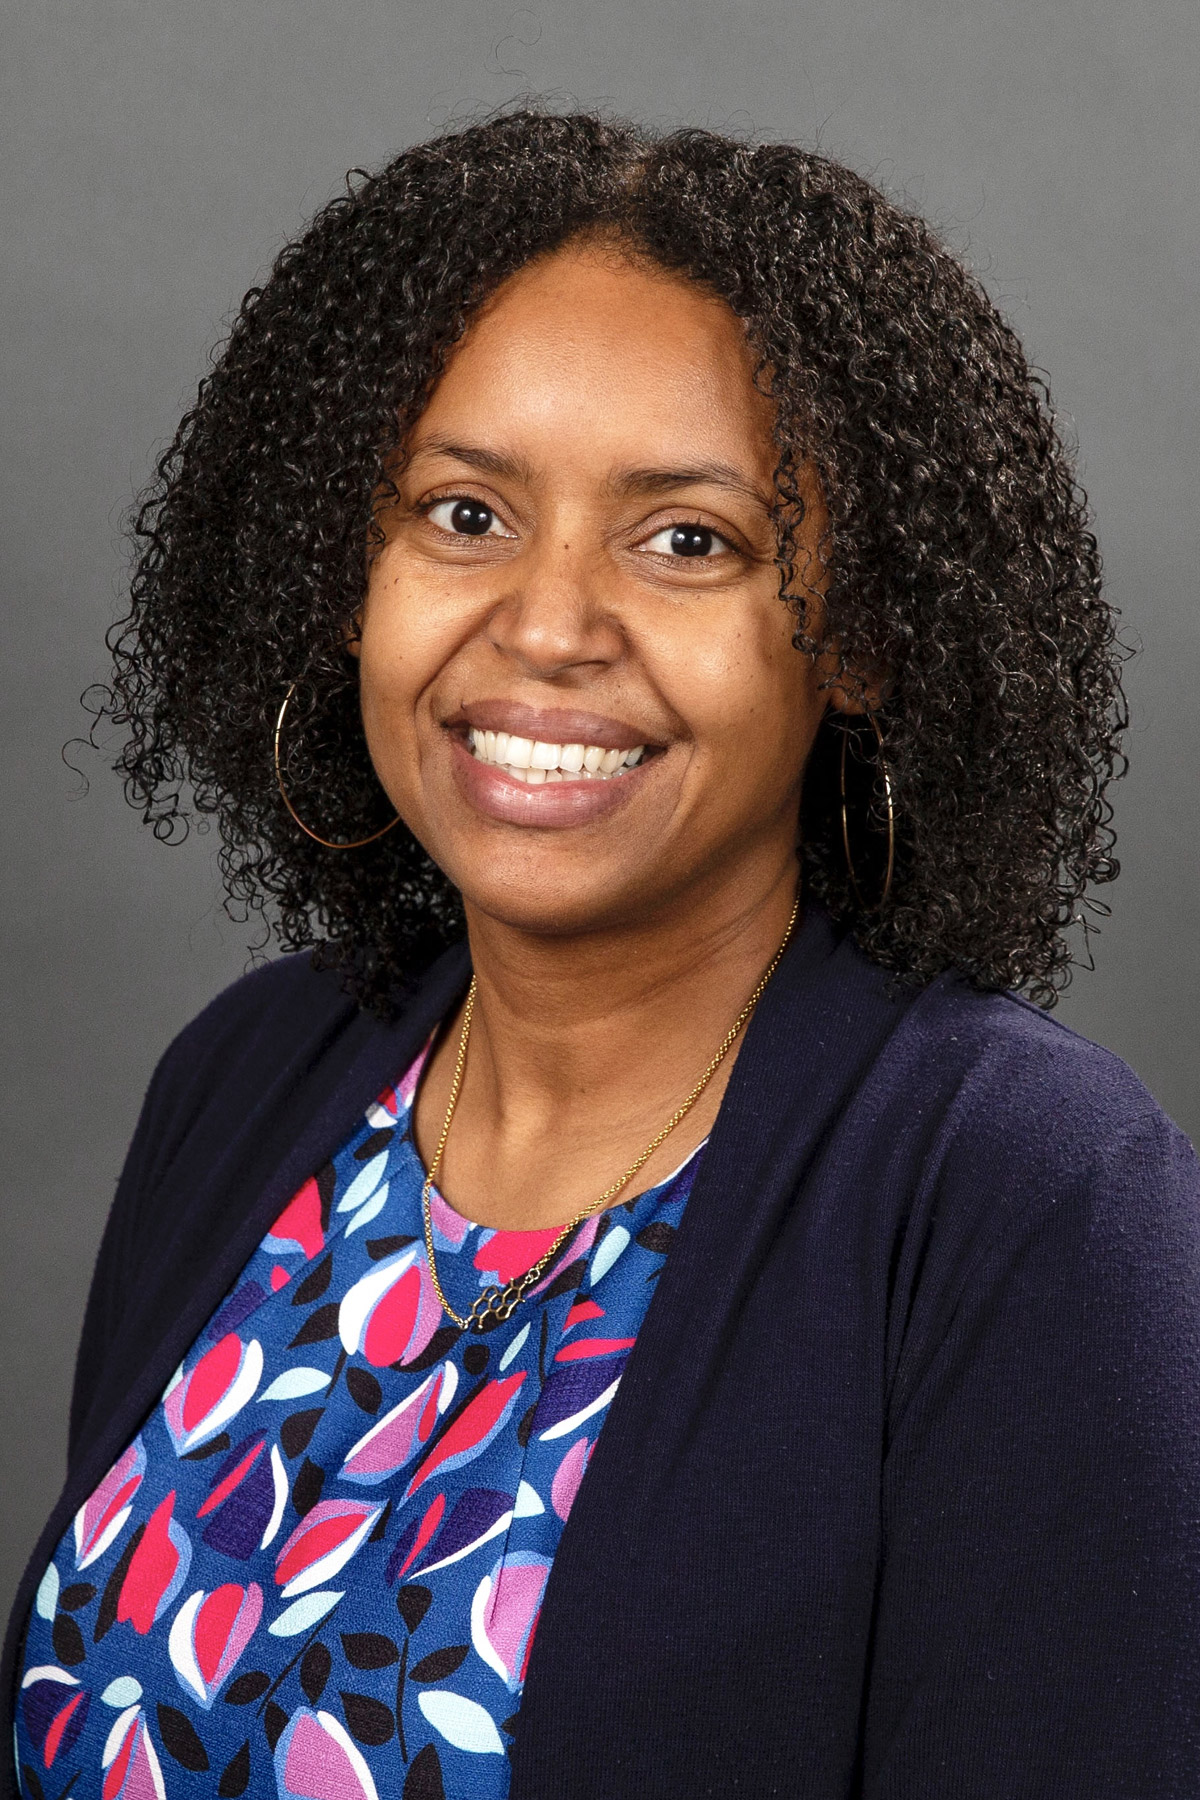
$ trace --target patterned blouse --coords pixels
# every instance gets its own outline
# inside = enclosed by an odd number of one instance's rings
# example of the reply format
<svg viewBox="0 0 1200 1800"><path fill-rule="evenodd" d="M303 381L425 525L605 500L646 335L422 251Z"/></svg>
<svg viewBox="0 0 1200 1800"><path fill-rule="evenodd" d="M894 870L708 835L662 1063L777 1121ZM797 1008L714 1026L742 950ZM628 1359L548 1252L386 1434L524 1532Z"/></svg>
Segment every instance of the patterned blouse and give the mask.
<svg viewBox="0 0 1200 1800"><path fill-rule="evenodd" d="M372 1106L341 1149L290 1201L168 1386L159 1407L80 1510L41 1580L25 1643L15 1742L22 1792L30 1800L148 1800L266 1795L273 1782L282 1800L504 1800L510 1780L508 1755L541 1600L560 1535L684 1208L699 1161L697 1152L663 1184L586 1222L510 1320L481 1335L448 1323L432 1288L422 1238L420 1195L424 1175L408 1126L424 1053ZM432 1207L439 1274L451 1305L464 1314L482 1286L505 1283L543 1255L555 1231L494 1231L467 1222L434 1193Z"/></svg>

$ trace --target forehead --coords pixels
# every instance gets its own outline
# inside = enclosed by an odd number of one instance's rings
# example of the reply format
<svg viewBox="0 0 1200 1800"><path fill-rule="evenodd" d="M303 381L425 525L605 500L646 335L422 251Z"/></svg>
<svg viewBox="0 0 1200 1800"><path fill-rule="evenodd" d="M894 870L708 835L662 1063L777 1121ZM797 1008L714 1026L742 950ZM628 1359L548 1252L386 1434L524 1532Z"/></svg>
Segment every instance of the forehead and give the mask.
<svg viewBox="0 0 1200 1800"><path fill-rule="evenodd" d="M774 462L771 405L754 384L757 361L741 321L724 302L687 280L635 259L611 245L590 243L567 247L524 268L502 285L475 317L453 352L412 437L413 450L424 437L467 426L530 439L590 439L596 456L636 439L643 454L718 454L770 467Z"/></svg>

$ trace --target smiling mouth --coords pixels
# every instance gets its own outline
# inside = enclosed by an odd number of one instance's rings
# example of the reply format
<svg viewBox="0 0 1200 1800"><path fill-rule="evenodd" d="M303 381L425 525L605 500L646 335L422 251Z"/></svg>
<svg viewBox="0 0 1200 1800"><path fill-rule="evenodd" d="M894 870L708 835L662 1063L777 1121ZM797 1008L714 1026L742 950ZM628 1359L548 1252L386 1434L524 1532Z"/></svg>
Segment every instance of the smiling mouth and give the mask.
<svg viewBox="0 0 1200 1800"><path fill-rule="evenodd" d="M476 759L496 768L515 780L531 785L592 780L606 781L621 777L641 761L647 750L644 744L628 749L611 749L582 743L560 744L472 727L466 734L466 744Z"/></svg>

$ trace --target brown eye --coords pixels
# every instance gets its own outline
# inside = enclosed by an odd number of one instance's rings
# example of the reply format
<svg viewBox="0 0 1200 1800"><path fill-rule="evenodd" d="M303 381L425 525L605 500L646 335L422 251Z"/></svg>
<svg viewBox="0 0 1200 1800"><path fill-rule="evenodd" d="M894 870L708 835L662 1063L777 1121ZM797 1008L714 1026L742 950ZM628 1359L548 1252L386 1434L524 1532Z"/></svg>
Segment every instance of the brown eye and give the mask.
<svg viewBox="0 0 1200 1800"><path fill-rule="evenodd" d="M689 522L658 530L643 546L656 554L675 558L704 559L731 548L726 540L709 527Z"/></svg>
<svg viewBox="0 0 1200 1800"><path fill-rule="evenodd" d="M673 528L671 534L671 550L673 554L688 557L701 557L710 555L713 549L715 534L708 528L696 525L681 525Z"/></svg>
<svg viewBox="0 0 1200 1800"><path fill-rule="evenodd" d="M450 528L457 533L473 536L486 535L494 522L494 515L490 508L477 501L465 499L454 502L450 515Z"/></svg>

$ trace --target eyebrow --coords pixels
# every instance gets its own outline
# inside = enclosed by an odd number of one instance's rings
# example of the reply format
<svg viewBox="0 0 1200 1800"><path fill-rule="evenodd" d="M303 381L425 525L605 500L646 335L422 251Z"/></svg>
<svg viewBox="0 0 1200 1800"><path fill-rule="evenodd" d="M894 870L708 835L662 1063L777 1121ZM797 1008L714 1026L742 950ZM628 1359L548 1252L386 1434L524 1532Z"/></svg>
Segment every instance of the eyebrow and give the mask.
<svg viewBox="0 0 1200 1800"><path fill-rule="evenodd" d="M697 485L717 486L748 498L769 512L774 501L735 467L716 461L703 461L694 464L626 469L613 476L608 483L610 491L619 496L659 494ZM436 436L426 439L414 449L413 456L443 455L488 474L530 482L533 478L532 468L524 459L481 446L456 442Z"/></svg>

